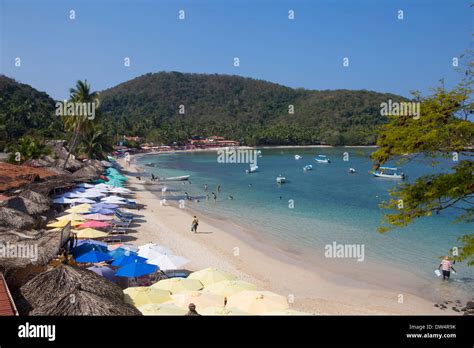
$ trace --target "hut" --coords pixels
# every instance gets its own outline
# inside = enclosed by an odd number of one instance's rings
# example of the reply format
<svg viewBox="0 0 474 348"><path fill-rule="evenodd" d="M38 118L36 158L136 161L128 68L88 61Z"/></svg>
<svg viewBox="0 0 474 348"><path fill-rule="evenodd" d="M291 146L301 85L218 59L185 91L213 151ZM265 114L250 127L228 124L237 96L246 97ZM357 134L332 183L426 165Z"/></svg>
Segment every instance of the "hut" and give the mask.
<svg viewBox="0 0 474 348"><path fill-rule="evenodd" d="M16 301L20 314L25 315L126 315L142 315L136 308L124 302L122 289L115 284L91 271L66 265L62 265L38 275L21 287Z"/></svg>
<svg viewBox="0 0 474 348"><path fill-rule="evenodd" d="M0 227L10 228L15 229L21 230L30 229L35 225L35 220L26 213L9 207L2 206L0 209ZM8 200L6 204L12 200L13 198Z"/></svg>

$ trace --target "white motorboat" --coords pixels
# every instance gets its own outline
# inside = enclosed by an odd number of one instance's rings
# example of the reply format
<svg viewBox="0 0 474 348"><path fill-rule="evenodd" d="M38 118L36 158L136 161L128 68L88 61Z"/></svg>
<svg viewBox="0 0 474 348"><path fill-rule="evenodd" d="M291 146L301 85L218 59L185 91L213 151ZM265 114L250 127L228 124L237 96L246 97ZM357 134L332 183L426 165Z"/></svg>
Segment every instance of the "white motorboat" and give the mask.
<svg viewBox="0 0 474 348"><path fill-rule="evenodd" d="M294 156L295 160L299 160L302 159L302 156L298 155L296 155Z"/></svg>
<svg viewBox="0 0 474 348"><path fill-rule="evenodd" d="M172 177L164 178L160 178L157 180L161 182L168 181L185 181L189 179L190 175L187 175L183 176Z"/></svg>
<svg viewBox="0 0 474 348"><path fill-rule="evenodd" d="M284 176L280 175L276 178L276 182L279 184L285 183L286 179Z"/></svg>
<svg viewBox="0 0 474 348"><path fill-rule="evenodd" d="M332 162L330 160L327 156L323 155L317 155L319 156L315 157L315 161L319 163L328 163Z"/></svg>
<svg viewBox="0 0 474 348"><path fill-rule="evenodd" d="M311 165L307 165L303 167L304 172L305 171L308 171L313 169L313 166Z"/></svg>
<svg viewBox="0 0 474 348"><path fill-rule="evenodd" d="M349 168L349 171L347 171L351 174L357 173L355 172L357 171L353 168Z"/></svg>
<svg viewBox="0 0 474 348"><path fill-rule="evenodd" d="M374 176L384 178L399 179L403 179L405 178L405 174L398 168L394 167L379 167L378 169L371 172Z"/></svg>

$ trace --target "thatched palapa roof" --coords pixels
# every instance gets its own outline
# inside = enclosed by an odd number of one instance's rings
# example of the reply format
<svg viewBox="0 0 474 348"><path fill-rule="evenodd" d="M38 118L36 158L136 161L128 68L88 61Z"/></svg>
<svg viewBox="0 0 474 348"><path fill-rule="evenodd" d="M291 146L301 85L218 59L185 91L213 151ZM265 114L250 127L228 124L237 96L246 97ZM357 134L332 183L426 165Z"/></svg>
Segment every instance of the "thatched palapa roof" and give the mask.
<svg viewBox="0 0 474 348"><path fill-rule="evenodd" d="M66 265L61 265L56 268L38 275L21 287L17 303L20 313L34 315L142 315L137 309L123 302L123 293L120 287L115 284L91 271Z"/></svg>
<svg viewBox="0 0 474 348"><path fill-rule="evenodd" d="M0 207L0 227L3 227L23 230L26 229L30 229L35 225L35 220L27 214L18 210L7 207ZM6 204L11 200L10 198Z"/></svg>
<svg viewBox="0 0 474 348"><path fill-rule="evenodd" d="M13 197L6 202L6 207L14 209L29 215L37 215L45 213L51 209L49 204L38 203L29 199L19 196L15 196L17 197Z"/></svg>

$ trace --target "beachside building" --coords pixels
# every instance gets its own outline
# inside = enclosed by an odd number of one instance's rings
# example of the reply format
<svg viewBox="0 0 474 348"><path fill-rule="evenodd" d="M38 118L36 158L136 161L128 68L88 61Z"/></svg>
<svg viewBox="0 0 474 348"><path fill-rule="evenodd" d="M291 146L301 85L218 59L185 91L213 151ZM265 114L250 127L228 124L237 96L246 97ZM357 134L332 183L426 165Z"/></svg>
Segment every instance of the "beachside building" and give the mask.
<svg viewBox="0 0 474 348"><path fill-rule="evenodd" d="M223 137L219 136L211 136L206 138L196 137L189 139L186 145L186 149L207 148L230 147L236 146L240 146L240 142L232 140L228 140Z"/></svg>

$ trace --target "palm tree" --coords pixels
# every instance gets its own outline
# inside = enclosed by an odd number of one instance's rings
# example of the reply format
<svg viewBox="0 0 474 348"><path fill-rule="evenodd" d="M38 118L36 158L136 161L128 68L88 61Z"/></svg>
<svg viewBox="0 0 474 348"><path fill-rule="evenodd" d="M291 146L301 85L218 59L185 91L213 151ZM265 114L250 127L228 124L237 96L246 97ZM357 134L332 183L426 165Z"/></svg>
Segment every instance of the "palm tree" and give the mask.
<svg viewBox="0 0 474 348"><path fill-rule="evenodd" d="M30 159L36 159L41 157L44 155L48 155L52 153L51 147L49 147L42 141L30 136L25 136L20 138L17 144L12 145L8 149L10 153L8 160L8 162L16 164L20 164ZM20 153L20 159L18 162L15 154Z"/></svg>
<svg viewBox="0 0 474 348"><path fill-rule="evenodd" d="M93 127L83 135L81 144L79 145L79 149L81 153L85 154L88 158L101 159L106 159L106 153L113 151L112 143L112 139L99 129L99 127Z"/></svg>
<svg viewBox="0 0 474 348"><path fill-rule="evenodd" d="M97 120L97 116L93 121L89 119L87 115L77 115L73 116L64 116L62 117L66 131L72 132L72 138L67 157L62 168L65 169L71 153L75 153L75 151L83 134L92 128L94 124ZM75 88L70 88L70 98L69 102L76 103L94 103L98 98L98 92L91 92L90 86L87 82L87 80L83 81L77 80Z"/></svg>

